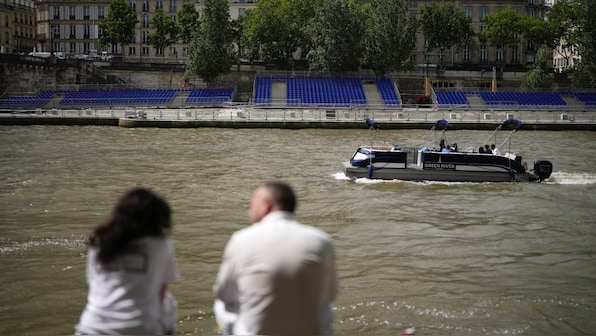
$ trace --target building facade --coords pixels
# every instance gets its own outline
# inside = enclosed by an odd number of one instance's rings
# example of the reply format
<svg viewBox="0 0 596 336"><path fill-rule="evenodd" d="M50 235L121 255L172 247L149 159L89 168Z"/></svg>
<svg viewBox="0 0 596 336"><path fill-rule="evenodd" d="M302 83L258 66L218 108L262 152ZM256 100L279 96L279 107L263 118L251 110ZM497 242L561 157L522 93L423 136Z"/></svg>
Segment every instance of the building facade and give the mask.
<svg viewBox="0 0 596 336"><path fill-rule="evenodd" d="M443 55L443 65L450 66L476 66L489 69L493 66L502 64L504 59L507 65L525 66L534 62L534 57L538 47L522 36L517 36L514 44L505 48L498 48L483 44L476 40L476 45L468 45L459 51L453 50L447 50ZM495 14L501 9L507 8L521 14L544 19L548 8L544 0L469 0L459 1L451 1L471 19L473 31L477 34L482 32L485 27L482 21L485 16ZM410 61L414 64L440 64L438 52L428 53L424 51L425 40L423 35L419 34L416 41L416 47ZM408 11L411 18L416 18L419 14L419 10L433 1L408 0Z"/></svg>
<svg viewBox="0 0 596 336"><path fill-rule="evenodd" d="M0 0L0 53L25 53L32 52L35 46L36 18L35 6L33 0Z"/></svg>
<svg viewBox="0 0 596 336"><path fill-rule="evenodd" d="M178 12L186 2L193 3L199 12L203 6L203 0L127 0L137 16L138 22L135 28L134 40L126 45L100 47L97 41L101 33L99 26L99 20L106 16L109 10L111 0L35 0L37 10L37 50L42 51L63 53L68 56L85 57L100 57L102 53L120 56L123 61L131 62L178 63L186 63L188 59L188 45L180 41L165 50L155 48L148 43L148 35L155 30L150 27L149 22L158 9L163 9L165 15L171 16L175 21ZM245 14L248 9L255 7L258 0L229 0L231 19L235 19Z"/></svg>
<svg viewBox="0 0 596 336"><path fill-rule="evenodd" d="M181 41L164 50L157 49L148 44L148 36L154 30L150 26L149 22L158 9L163 9L164 13L176 20L177 13L186 2L193 3L200 13L204 5L204 0L127 0L137 15L138 22L135 28L135 39L125 46L111 46L101 49L98 45L97 40L101 33L98 24L99 20L108 14L110 0L36 0L37 14L37 48L42 51L60 51L67 55L87 55L104 52L121 56L122 60L131 62L176 63L187 63L189 46ZM508 65L516 65L522 67L533 63L537 46L520 35L513 45L501 48L484 45L477 41L475 45L466 46L463 50L446 50L441 63L438 53L427 53L424 49L424 36L419 34L410 61L417 65L442 64L448 66L476 66L487 69L504 62ZM502 8L508 8L522 14L544 19L548 7L545 0L456 0L452 2L464 11L467 16L471 18L473 30L478 33L484 29L483 16L494 14ZM229 0L230 18L235 19L246 14L246 11L256 7L258 0ZM407 0L408 11L410 18L417 18L421 9L434 1L420 0Z"/></svg>
<svg viewBox="0 0 596 336"><path fill-rule="evenodd" d="M100 32L98 26L99 20L107 15L110 0L63 0L59 1L45 0L35 0L37 12L37 47L39 51L61 53L65 55L91 55L98 51L97 41Z"/></svg>

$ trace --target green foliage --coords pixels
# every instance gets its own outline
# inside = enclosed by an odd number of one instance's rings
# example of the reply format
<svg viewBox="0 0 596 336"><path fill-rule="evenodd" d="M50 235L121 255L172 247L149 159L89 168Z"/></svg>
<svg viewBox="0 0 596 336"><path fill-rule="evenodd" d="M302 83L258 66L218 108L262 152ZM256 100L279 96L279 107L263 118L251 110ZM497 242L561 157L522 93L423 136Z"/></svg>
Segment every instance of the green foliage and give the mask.
<svg viewBox="0 0 596 336"><path fill-rule="evenodd" d="M189 43L194 35L198 32L200 16L192 2L183 3L183 7L177 12L177 23L179 31L179 35L184 43Z"/></svg>
<svg viewBox="0 0 596 336"><path fill-rule="evenodd" d="M364 38L364 61L372 67L378 77L384 77L387 73L397 70L401 68L403 63L407 61L415 45L415 34L418 26L416 22L410 20L407 15L406 0L371 0L365 9L366 23Z"/></svg>
<svg viewBox="0 0 596 336"><path fill-rule="evenodd" d="M496 14L490 15L486 15L483 19L484 24L485 22L486 28L479 35L481 41L489 44L495 47L505 47L515 42L514 33L522 33L522 16L511 9L501 9Z"/></svg>
<svg viewBox="0 0 596 336"><path fill-rule="evenodd" d="M475 35L471 25L471 18L467 17L464 11L452 3L444 2L439 3L433 3L424 7L420 12L422 25L422 29L426 42L425 51L430 52L437 50L440 52L440 58L442 63L443 54L444 50L454 48L458 50L471 43L472 39Z"/></svg>
<svg viewBox="0 0 596 336"><path fill-rule="evenodd" d="M252 60L263 60L284 66L297 50L302 50L302 55L306 54L309 48L308 36L306 30L306 22L313 17L319 5L318 0L260 0L255 9L248 11L243 26L240 44L243 48L246 56Z"/></svg>
<svg viewBox="0 0 596 336"><path fill-rule="evenodd" d="M125 45L133 41L135 26L138 20L134 11L128 2L121 0L113 0L110 4L107 16L99 20L99 28L103 30L103 34L99 37L98 42L101 46L114 45L118 44Z"/></svg>
<svg viewBox="0 0 596 336"><path fill-rule="evenodd" d="M581 48L582 64L586 67L586 71L594 78L596 77L596 17L594 14L596 11L596 0L583 0L583 6L581 9L581 26L582 36L580 37L581 41Z"/></svg>
<svg viewBox="0 0 596 336"><path fill-rule="evenodd" d="M524 15L520 17L520 27L526 38L534 42L539 47L545 46L551 48L555 48L557 40L556 31L553 22L548 21L543 19Z"/></svg>
<svg viewBox="0 0 596 336"><path fill-rule="evenodd" d="M547 62L549 53L545 47L541 47L537 53L535 58L535 62L531 70L524 75L522 79L522 83L531 88L550 88L552 84L553 80L548 71L548 67Z"/></svg>
<svg viewBox="0 0 596 336"><path fill-rule="evenodd" d="M309 24L308 29L312 47L307 56L310 70L338 73L348 71L358 70L363 49L364 23L360 4L356 1L336 0L325 0Z"/></svg>
<svg viewBox="0 0 596 336"><path fill-rule="evenodd" d="M591 88L595 87L596 76L591 68L586 63L582 61L574 67L573 73L573 77L571 79L571 84L573 87L584 88Z"/></svg>
<svg viewBox="0 0 596 336"><path fill-rule="evenodd" d="M157 49L160 48L164 49L170 46L177 41L178 37L178 27L174 21L170 16L165 15L163 9L159 8L150 20L149 25L156 30L148 35L148 43ZM165 57L165 50L162 56Z"/></svg>
<svg viewBox="0 0 596 336"><path fill-rule="evenodd" d="M201 19L198 34L192 38L190 46L189 65L189 72L197 75L201 78L210 86L220 74L229 73L233 60L233 56L232 35L230 25L228 4L227 0L205 0L205 5Z"/></svg>
<svg viewBox="0 0 596 336"><path fill-rule="evenodd" d="M503 49L504 55L507 55L507 47L515 43L515 37L516 33L521 34L524 28L522 15L510 9L501 9L495 14L491 15L487 15L482 19L486 26L487 27L483 31L479 33L479 38L482 43L487 43L494 47L502 47ZM503 68L506 61L506 57L503 57Z"/></svg>

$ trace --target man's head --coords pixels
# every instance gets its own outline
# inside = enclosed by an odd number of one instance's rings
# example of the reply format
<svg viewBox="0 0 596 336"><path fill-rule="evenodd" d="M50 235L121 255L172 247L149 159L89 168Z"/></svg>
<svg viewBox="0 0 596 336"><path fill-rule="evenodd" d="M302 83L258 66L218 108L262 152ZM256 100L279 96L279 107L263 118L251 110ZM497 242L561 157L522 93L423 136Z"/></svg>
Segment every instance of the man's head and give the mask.
<svg viewBox="0 0 596 336"><path fill-rule="evenodd" d="M286 211L292 213L295 211L296 203L296 197L291 187L283 182L267 182L257 187L253 193L248 214L249 218L251 224L259 221L268 214L275 211Z"/></svg>

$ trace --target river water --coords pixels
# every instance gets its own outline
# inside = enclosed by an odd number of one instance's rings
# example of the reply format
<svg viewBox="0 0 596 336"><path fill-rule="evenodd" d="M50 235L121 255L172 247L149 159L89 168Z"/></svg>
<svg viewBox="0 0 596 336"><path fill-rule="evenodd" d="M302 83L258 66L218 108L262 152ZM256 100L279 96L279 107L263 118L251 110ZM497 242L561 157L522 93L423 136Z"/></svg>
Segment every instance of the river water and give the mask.
<svg viewBox="0 0 596 336"><path fill-rule="evenodd" d="M513 137L513 148L521 151L530 166L538 157L553 161L554 175L542 184L492 183L421 183L397 181L347 180L341 171L341 162L348 159L357 146L367 142L367 130L185 129L135 129L89 126L1 126L0 139L0 334L51 335L72 333L86 300L85 265L85 238L107 216L120 194L132 186L148 186L167 198L173 209L174 228L173 237L181 280L170 287L179 304L178 334L203 335L215 334L211 290L225 243L233 232L247 225L246 214L252 188L265 180L280 179L291 183L299 196L298 220L327 230L335 241L340 285L334 324L337 335L395 335L405 328L415 327L418 335L587 335L596 333L596 133L523 131ZM376 139L404 146L428 145L429 130L397 130L380 133ZM448 133L448 142L458 142L460 148L482 144L490 131L455 131Z"/></svg>

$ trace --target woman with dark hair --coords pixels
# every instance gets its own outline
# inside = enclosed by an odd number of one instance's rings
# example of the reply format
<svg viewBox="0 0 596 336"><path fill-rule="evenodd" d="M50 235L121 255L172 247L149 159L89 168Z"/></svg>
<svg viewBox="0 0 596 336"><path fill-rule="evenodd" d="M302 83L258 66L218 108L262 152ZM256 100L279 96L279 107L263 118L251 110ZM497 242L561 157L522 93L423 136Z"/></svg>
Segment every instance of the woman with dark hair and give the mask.
<svg viewBox="0 0 596 336"><path fill-rule="evenodd" d="M167 290L168 284L178 280L178 273L176 268L172 241L168 236L171 229L171 211L166 201L151 191L143 188L137 188L127 192L120 198L111 215L103 224L96 228L90 238L87 259L87 281L89 288L87 304L76 327L76 334L132 334L154 335L173 334L176 321L176 303L173 297Z"/></svg>

